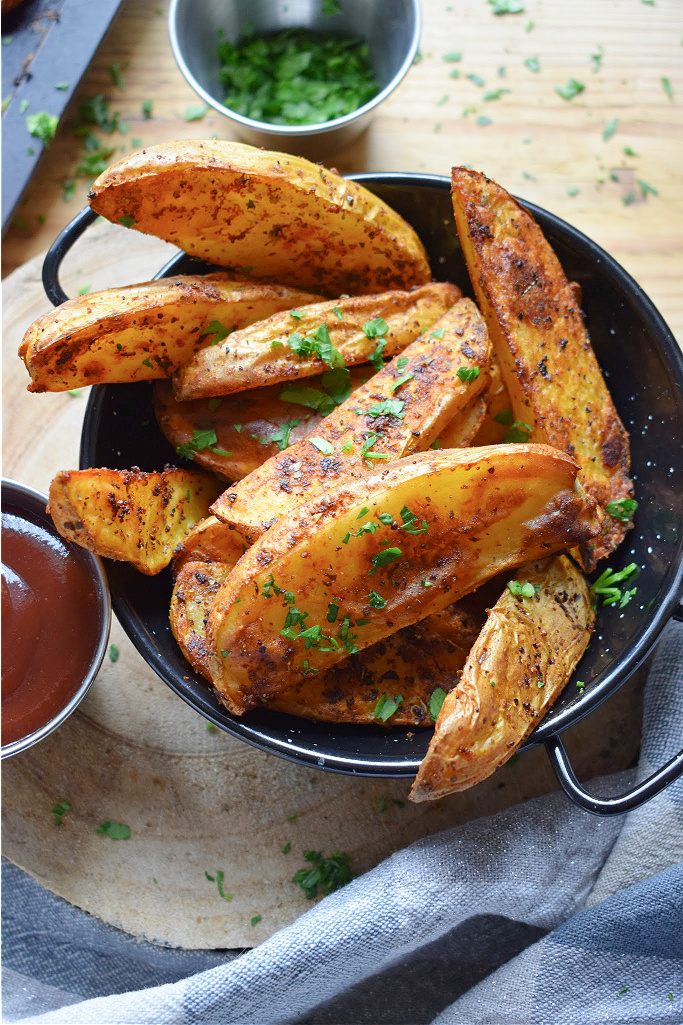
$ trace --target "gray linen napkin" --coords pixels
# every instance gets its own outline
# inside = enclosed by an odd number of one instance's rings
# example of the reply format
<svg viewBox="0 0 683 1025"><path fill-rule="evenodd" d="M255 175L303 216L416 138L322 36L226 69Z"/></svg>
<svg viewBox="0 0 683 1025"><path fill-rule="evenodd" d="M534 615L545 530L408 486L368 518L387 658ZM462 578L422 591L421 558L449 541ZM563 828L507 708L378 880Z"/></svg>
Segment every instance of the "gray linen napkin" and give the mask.
<svg viewBox="0 0 683 1025"><path fill-rule="evenodd" d="M319 1025L369 1022L516 1023L683 1022L683 868L676 863L683 857L683 779L648 804L624 818L595 819L575 807L561 794L544 797L415 843L324 900L294 923L249 953L178 982L66 1006L29 1021L60 1023L179 1023L234 1023ZM671 625L660 643L648 680L639 775L643 777L683 747L683 626ZM633 778L631 773L593 784L596 792L618 792Z"/></svg>

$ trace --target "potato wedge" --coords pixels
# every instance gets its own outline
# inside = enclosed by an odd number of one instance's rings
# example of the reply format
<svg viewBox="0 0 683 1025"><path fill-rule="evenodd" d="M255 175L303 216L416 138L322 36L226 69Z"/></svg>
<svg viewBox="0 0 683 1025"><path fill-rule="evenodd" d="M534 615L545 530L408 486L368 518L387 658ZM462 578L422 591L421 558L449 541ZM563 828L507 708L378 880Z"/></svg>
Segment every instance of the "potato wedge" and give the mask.
<svg viewBox="0 0 683 1025"><path fill-rule="evenodd" d="M403 627L436 613L501 571L588 540L599 530L599 517L592 503L575 486L577 467L570 457L546 446L512 445L417 454L392 464L384 473L354 480L347 477L318 500L299 506L248 550L218 592L207 625L213 684L236 715L300 682L310 673L324 670Z"/></svg>
<svg viewBox="0 0 683 1025"><path fill-rule="evenodd" d="M232 335L220 345L204 349L176 374L173 385L176 397L182 400L225 395L270 384L318 375L329 366L342 366L368 362L379 346L383 356L391 356L403 349L434 324L462 296L458 287L444 283L432 283L413 290L385 292L375 295L343 298L314 304L305 309L279 313L260 323ZM301 347L311 348L310 339L317 341L322 330L325 344L331 343L332 350L319 345L310 355L305 355Z"/></svg>
<svg viewBox="0 0 683 1025"><path fill-rule="evenodd" d="M237 527L248 541L253 541L279 519L287 515L298 501L311 500L331 487L342 477L357 477L371 474L376 461L390 461L429 447L440 431L488 382L490 344L483 320L471 300L463 298L436 322L428 332L405 349L402 357L396 357L321 422L318 434L289 447L283 455L274 456L246 478L226 491L212 508L213 514Z"/></svg>
<svg viewBox="0 0 683 1025"><path fill-rule="evenodd" d="M417 234L401 217L366 189L310 161L233 142L188 140L155 145L129 155L107 169L94 183L88 195L91 207L111 221L160 237L209 262L263 280L315 289L328 295L365 294L424 284L431 278L427 257Z"/></svg>
<svg viewBox="0 0 683 1025"><path fill-rule="evenodd" d="M457 686L447 695L436 723L435 732L409 796L416 803L466 789L486 778L510 758L563 690L589 641L595 618L589 586L580 571L564 555L519 569L514 579L518 585L531 584L538 592L531 597L515 596L507 587L495 605L469 655Z"/></svg>
<svg viewBox="0 0 683 1025"><path fill-rule="evenodd" d="M484 604L479 591L442 611L404 629L366 649L325 673L310 677L268 704L273 709L316 721L380 723L390 726L431 726L430 699L437 688L447 691L453 686L485 619ZM210 679L209 654L206 642L206 623L218 589L241 557L243 548L236 540L236 533L213 517L209 517L194 528L180 547L173 562L175 581L170 610L172 632L185 656L196 671ZM382 719L375 714L382 698L402 697L392 715Z"/></svg>
<svg viewBox="0 0 683 1025"><path fill-rule="evenodd" d="M86 469L59 472L50 485L48 510L60 535L101 557L128 562L145 575L157 574L170 562L175 548L196 523L207 516L209 507L219 489L214 479L201 472L176 469L147 473L137 470Z"/></svg>
<svg viewBox="0 0 683 1025"><path fill-rule="evenodd" d="M319 295L281 286L237 282L224 273L196 276L181 276L97 292L69 300L35 321L25 333L19 352L32 379L27 389L33 392L62 391L98 383L124 383L168 377L200 349L231 332L266 318L279 311L319 301Z"/></svg>
<svg viewBox="0 0 683 1025"><path fill-rule="evenodd" d="M491 379L489 387L486 393L487 407L485 415L471 442L473 446L482 446L504 442L512 421L511 400L501 374L500 365L494 351L492 355L490 373Z"/></svg>
<svg viewBox="0 0 683 1025"><path fill-rule="evenodd" d="M469 447L485 420L487 409L486 393L473 398L440 432L438 437L432 444L432 448L452 448Z"/></svg>
<svg viewBox="0 0 683 1025"><path fill-rule="evenodd" d="M633 497L633 486L629 477L630 455L628 436L617 413L590 344L573 287L568 282L558 260L533 218L505 190L479 173L460 167L452 170L452 195L456 224L479 305L485 317L511 400L514 420L531 427L531 441L549 444L574 456L580 467L580 480L584 488L601 507ZM614 550L632 524L606 515L602 532L581 555L587 568Z"/></svg>

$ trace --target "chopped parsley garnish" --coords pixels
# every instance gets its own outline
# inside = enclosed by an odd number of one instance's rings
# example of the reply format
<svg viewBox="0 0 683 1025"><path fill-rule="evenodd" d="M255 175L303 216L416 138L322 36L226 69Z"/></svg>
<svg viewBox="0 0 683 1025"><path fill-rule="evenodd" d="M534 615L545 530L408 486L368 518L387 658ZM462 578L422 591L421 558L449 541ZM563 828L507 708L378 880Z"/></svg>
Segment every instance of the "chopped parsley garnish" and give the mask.
<svg viewBox="0 0 683 1025"><path fill-rule="evenodd" d="M646 182L640 179L636 179L636 180L641 192L641 195L645 198L649 195L658 196L659 192L656 188L650 185Z"/></svg>
<svg viewBox="0 0 683 1025"><path fill-rule="evenodd" d="M402 554L402 549L395 547L391 547L375 554L372 558L373 569L369 571L370 575L380 568L391 564L399 560Z"/></svg>
<svg viewBox="0 0 683 1025"><path fill-rule="evenodd" d="M429 714L433 722L436 722L440 711L447 695L445 690L439 687L437 688L431 693L429 701Z"/></svg>
<svg viewBox="0 0 683 1025"><path fill-rule="evenodd" d="M119 658L119 649L117 645L111 642L109 649L109 658L112 663L116 663Z"/></svg>
<svg viewBox="0 0 683 1025"><path fill-rule="evenodd" d="M328 610L326 618L329 623L332 623L336 621L340 605L331 601L328 606Z"/></svg>
<svg viewBox="0 0 683 1025"><path fill-rule="evenodd" d="M500 99L503 96L511 91L507 88L496 88L498 89L488 90L484 93L482 98L486 102L488 102Z"/></svg>
<svg viewBox="0 0 683 1025"><path fill-rule="evenodd" d="M661 77L660 81L663 89L669 100L673 101L674 97L673 89L669 77Z"/></svg>
<svg viewBox="0 0 683 1025"><path fill-rule="evenodd" d="M539 58L536 56L530 57L524 60L524 64L531 72L536 73L540 73L541 69Z"/></svg>
<svg viewBox="0 0 683 1025"><path fill-rule="evenodd" d="M628 987L621 987L617 992L617 996L621 996L628 992Z"/></svg>
<svg viewBox="0 0 683 1025"><path fill-rule="evenodd" d="M370 431L365 437L365 439L361 448L361 457L367 459L388 459L388 454L382 453L377 453L370 451L372 449L376 442L382 435Z"/></svg>
<svg viewBox="0 0 683 1025"><path fill-rule="evenodd" d="M287 842L283 848L282 850L282 854L284 855L288 854L291 850L291 843Z"/></svg>
<svg viewBox="0 0 683 1025"><path fill-rule="evenodd" d="M318 437L310 437L308 439L313 446L324 455L328 456L334 453L334 448L332 444L325 439Z"/></svg>
<svg viewBox="0 0 683 1025"><path fill-rule="evenodd" d="M624 608L631 600L637 591L635 587L629 590L623 590L616 586L629 578L638 568L637 563L631 563L622 570L617 572L609 568L605 570L591 586L591 592L597 597L603 597L603 606L611 606L617 604L619 609Z"/></svg>
<svg viewBox="0 0 683 1025"><path fill-rule="evenodd" d="M618 127L618 118L613 118L606 124L603 130L602 135L603 141L609 141L614 135Z"/></svg>
<svg viewBox="0 0 683 1025"><path fill-rule="evenodd" d="M280 451L284 451L290 444L290 431L301 422L301 418L290 420L283 424L270 436L270 440L277 445ZM268 444L268 439L264 442Z"/></svg>
<svg viewBox="0 0 683 1025"><path fill-rule="evenodd" d="M210 108L205 104L199 104L197 105L191 105L187 107L184 112L183 117L186 122L191 122L203 119Z"/></svg>
<svg viewBox="0 0 683 1025"><path fill-rule="evenodd" d="M295 319L300 320L304 318L307 315L294 309L289 311L289 315Z"/></svg>
<svg viewBox="0 0 683 1025"><path fill-rule="evenodd" d="M384 609L388 603L377 591L371 590L369 594L368 605L373 608L380 609Z"/></svg>
<svg viewBox="0 0 683 1025"><path fill-rule="evenodd" d="M302 360L315 354L331 368L345 368L345 362L343 356L333 344L326 324L321 324L317 329L308 335L303 336L298 332L294 332L288 339L287 343L291 351L297 355Z"/></svg>
<svg viewBox="0 0 683 1025"><path fill-rule="evenodd" d="M398 528L409 534L416 536L420 534L427 534L428 526L427 521L423 519L420 526L418 526L417 516L409 510L407 506L404 506L401 511L402 525Z"/></svg>
<svg viewBox="0 0 683 1025"><path fill-rule="evenodd" d="M390 526L394 522L394 518L392 514L387 512L383 512L378 514L378 519L386 526Z"/></svg>
<svg viewBox="0 0 683 1025"><path fill-rule="evenodd" d="M192 437L189 442L177 446L176 451L180 456L188 459L192 459L195 453L207 449L215 454L229 457L233 454L217 446L217 436L215 430L211 429L205 430L195 430Z"/></svg>
<svg viewBox="0 0 683 1025"><path fill-rule="evenodd" d="M591 55L592 69L591 69L593 73L597 73L601 70L602 62L604 55L604 51L602 46L598 46L597 52Z"/></svg>
<svg viewBox="0 0 683 1025"><path fill-rule="evenodd" d="M378 719L383 722L388 721L396 712L403 701L402 695L398 694L393 697L383 693L377 702L374 711L374 718Z"/></svg>
<svg viewBox="0 0 683 1025"><path fill-rule="evenodd" d="M145 120L151 119L153 110L153 100L143 100L141 107L142 115Z"/></svg>
<svg viewBox="0 0 683 1025"><path fill-rule="evenodd" d="M116 88L123 92L123 86L121 74L123 68L122 64L117 62L109 66L109 71L112 82Z"/></svg>
<svg viewBox="0 0 683 1025"><path fill-rule="evenodd" d="M395 391L404 384L414 378L415 375L413 373L409 373L402 376L395 381L392 385L390 389L393 393Z"/></svg>
<svg viewBox="0 0 683 1025"><path fill-rule="evenodd" d="M210 412L214 412L221 405L222 401L222 397L215 397L210 399L208 403L208 407ZM233 427L239 432L240 425L234 423Z"/></svg>
<svg viewBox="0 0 683 1025"><path fill-rule="evenodd" d="M360 511L357 516L357 519L361 519L364 516L370 511L368 506L364 506Z"/></svg>
<svg viewBox="0 0 683 1025"><path fill-rule="evenodd" d="M562 98L567 101L571 101L575 97L585 90L585 85L574 78L570 78L564 86L555 86L555 92Z"/></svg>
<svg viewBox="0 0 683 1025"><path fill-rule="evenodd" d="M72 810L70 805L65 801L60 801L51 809L51 813L54 818L54 823L55 827L60 827L62 824L63 816L67 813Z"/></svg>
<svg viewBox="0 0 683 1025"><path fill-rule="evenodd" d="M236 43L221 41L218 46L219 80L225 89L224 104L237 113L255 120L275 124L295 125L320 124L343 116L366 104L379 90L371 65L367 45L363 40L347 35L315 32L305 28L289 28L275 33L260 34L247 30ZM329 7L333 0L324 0Z"/></svg>
<svg viewBox="0 0 683 1025"><path fill-rule="evenodd" d="M634 499L627 498L622 500L610 501L605 507L606 511L612 518L623 521L630 520L638 507L638 502Z"/></svg>
<svg viewBox="0 0 683 1025"><path fill-rule="evenodd" d="M456 63L461 61L463 56L461 52L451 52L443 55L443 61L451 63Z"/></svg>
<svg viewBox="0 0 683 1025"><path fill-rule="evenodd" d="M201 336L213 335L211 345L217 345L230 334L230 329L226 328L220 321L211 321L208 325L201 333Z"/></svg>
<svg viewBox="0 0 683 1025"><path fill-rule="evenodd" d="M523 4L520 0L487 0L492 6L494 15L515 14L524 12L525 8Z"/></svg>
<svg viewBox="0 0 683 1025"><path fill-rule="evenodd" d="M582 695L584 693L585 687L585 682L583 681L577 681L576 684L577 691Z"/></svg>
<svg viewBox="0 0 683 1025"><path fill-rule="evenodd" d="M369 355L369 359L377 371L382 369L384 365L383 360L383 351L387 341L383 336L387 334L389 327L384 318L378 317L362 325L362 329L368 339L377 338L378 340L376 347L373 353Z"/></svg>
<svg viewBox="0 0 683 1025"><path fill-rule="evenodd" d="M457 375L461 382L466 383L471 383L479 377L481 368L474 366L468 368L464 367L460 367L457 371Z"/></svg>
<svg viewBox="0 0 683 1025"><path fill-rule="evenodd" d="M317 897L319 889L322 894L329 894L349 883L355 876L351 869L351 861L349 853L334 852L328 857L323 857L321 852L309 851L304 854L304 859L311 864L312 868L303 868L297 871L291 881L300 886L309 900Z"/></svg>
<svg viewBox="0 0 683 1025"><path fill-rule="evenodd" d="M485 84L485 80L479 75L475 73L471 73L464 76L475 85L481 88L483 88Z"/></svg>
<svg viewBox="0 0 683 1025"><path fill-rule="evenodd" d="M394 399L388 399L376 403L371 406L366 415L374 418L381 416L392 416L398 419L403 419L405 415L405 401Z"/></svg>
<svg viewBox="0 0 683 1025"><path fill-rule="evenodd" d="M510 426L502 440L506 443L525 443L529 441L532 429L527 423L520 421L514 421Z"/></svg>
<svg viewBox="0 0 683 1025"><path fill-rule="evenodd" d="M257 914L251 918L251 926L254 927L262 920L262 915L258 914Z"/></svg>
<svg viewBox="0 0 683 1025"><path fill-rule="evenodd" d="M111 839L116 840L125 840L130 838L131 834L130 828L127 824L109 820L105 820L96 828L96 834L105 835Z"/></svg>
<svg viewBox="0 0 683 1025"><path fill-rule="evenodd" d="M58 117L43 110L35 113L27 115L25 121L27 130L31 136L38 138L42 141L46 148L55 136L58 123Z"/></svg>
<svg viewBox="0 0 683 1025"><path fill-rule="evenodd" d="M396 362L397 369L400 371L404 370L410 360L406 357L399 357Z"/></svg>
<svg viewBox="0 0 683 1025"><path fill-rule="evenodd" d="M507 409L501 411L493 417L494 421L502 425L509 425L512 420L512 410Z"/></svg>
<svg viewBox="0 0 683 1025"><path fill-rule="evenodd" d="M126 228L132 228L135 223L135 218L128 215L124 215L117 219L118 223L119 223Z"/></svg>
<svg viewBox="0 0 683 1025"><path fill-rule="evenodd" d="M335 315L339 320L343 320L343 313L341 309L337 306L336 306L332 308Z"/></svg>
<svg viewBox="0 0 683 1025"><path fill-rule="evenodd" d="M507 586L511 593L518 598L530 598L540 593L540 585L534 584L528 581L521 582L513 580L507 582Z"/></svg>

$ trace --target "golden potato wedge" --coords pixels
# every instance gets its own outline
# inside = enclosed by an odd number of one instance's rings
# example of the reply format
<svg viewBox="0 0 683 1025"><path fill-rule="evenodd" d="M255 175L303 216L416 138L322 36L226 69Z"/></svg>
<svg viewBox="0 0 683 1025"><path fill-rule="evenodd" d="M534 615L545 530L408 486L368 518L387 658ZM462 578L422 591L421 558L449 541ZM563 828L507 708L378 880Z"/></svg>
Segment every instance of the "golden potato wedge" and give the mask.
<svg viewBox="0 0 683 1025"><path fill-rule="evenodd" d="M160 237L209 262L260 279L314 289L328 295L365 294L424 284L432 278L426 254L417 234L399 215L366 189L310 161L233 142L188 140L155 145L129 155L107 169L94 183L88 195L91 207L109 220Z"/></svg>
<svg viewBox="0 0 683 1025"><path fill-rule="evenodd" d="M219 489L215 480L203 472L174 469L148 473L135 469L127 470L93 469L61 471L50 484L48 510L61 536L100 556L128 562L145 575L157 574L170 562L175 548L196 523L207 516L208 509Z"/></svg>
<svg viewBox="0 0 683 1025"><path fill-rule="evenodd" d="M376 461L390 461L429 447L440 431L488 382L490 344L483 320L471 300L463 298L440 318L430 330L389 363L320 423L319 432L288 448L283 455L274 456L246 478L226 491L212 508L213 514L237 527L248 541L253 541L279 519L287 515L297 501L310 500L330 488L342 477L358 477L370 474Z"/></svg>
<svg viewBox="0 0 683 1025"><path fill-rule="evenodd" d="M599 529L598 511L575 485L577 466L570 457L546 446L506 445L418 454L395 462L383 473L360 479L345 478L318 500L300 505L249 548L217 593L207 626L213 683L230 709L237 714L303 680L309 674L324 670L401 628L442 609L498 573L590 539ZM295 605L285 603L290 593Z"/></svg>
<svg viewBox="0 0 683 1025"><path fill-rule="evenodd" d="M180 401L175 399L170 381L156 381L153 390L153 402L156 418L164 435L179 453L231 481L239 480L263 464L265 460L308 436L318 434L323 418L351 393L377 372L370 364L351 368L348 378L341 379L337 370L306 380L300 385L279 384L238 393L221 398Z"/></svg>
<svg viewBox="0 0 683 1025"><path fill-rule="evenodd" d="M32 379L27 389L33 392L62 391L98 383L124 383L168 377L197 351L232 332L284 310L319 301L320 296L293 288L233 281L225 272L198 276L181 276L97 292L69 300L35 321L25 333L19 352Z"/></svg>
<svg viewBox="0 0 683 1025"><path fill-rule="evenodd" d="M511 405L510 397L502 377L499 363L494 350L492 354L490 373L491 379L489 387L486 393L487 405L486 413L480 425L471 442L473 446L482 446L504 442L512 422Z"/></svg>
<svg viewBox="0 0 683 1025"><path fill-rule="evenodd" d="M179 370L174 379L174 390L177 398L182 400L225 395L270 384L308 377L321 373L324 369L367 362L379 347L383 356L391 356L402 350L436 322L462 296L458 287L444 283L432 283L411 291L395 291L366 296L341 298L277 314L247 329L236 332L220 345L202 350L186 365Z"/></svg>
<svg viewBox="0 0 683 1025"><path fill-rule="evenodd" d="M410 794L410 800L417 802L436 799L449 793L464 790L486 778L509 759L547 711L564 688L588 644L595 620L590 589L581 572L564 556L520 568L513 583L531 590L531 596L515 595L507 587L494 606L467 659L459 683L445 698L427 754L422 762Z"/></svg>
<svg viewBox="0 0 683 1025"><path fill-rule="evenodd" d="M487 410L487 392L475 397L440 431L439 435L430 446L434 448L457 448L470 446L482 425L485 419Z"/></svg>
<svg viewBox="0 0 683 1025"><path fill-rule="evenodd" d="M581 484L601 507L633 497L633 486L629 477L630 455L628 436L617 413L590 344L575 291L566 278L558 260L532 216L503 189L480 173L461 167L452 170L452 195L456 224L479 305L485 317L511 400L514 421L531 429L524 438L551 445L574 456L579 464ZM623 539L631 523L606 516L601 535L592 542L592 550L580 553L587 568L610 553Z"/></svg>
<svg viewBox="0 0 683 1025"><path fill-rule="evenodd" d="M317 721L368 723L376 722L392 726L431 726L430 699L437 689L447 691L453 686L485 619L484 604L479 591L442 611L404 629L355 655L329 671L307 679L268 704L276 710ZM243 546L236 541L236 533L212 516L194 527L177 552L173 562L175 581L170 610L171 629L184 655L196 671L210 679L209 654L206 642L206 624L216 593L243 553ZM389 697L397 707L393 714L381 718L376 714L384 696L384 708Z"/></svg>

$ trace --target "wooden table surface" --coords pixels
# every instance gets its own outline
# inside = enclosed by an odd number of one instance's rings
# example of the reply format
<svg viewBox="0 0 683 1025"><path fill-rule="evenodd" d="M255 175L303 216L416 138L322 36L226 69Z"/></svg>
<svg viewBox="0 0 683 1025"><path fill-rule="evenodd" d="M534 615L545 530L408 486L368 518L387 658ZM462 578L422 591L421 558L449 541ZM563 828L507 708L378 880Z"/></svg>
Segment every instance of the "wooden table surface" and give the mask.
<svg viewBox="0 0 683 1025"><path fill-rule="evenodd" d="M681 342L683 338L683 104L683 5L677 0L526 0L524 13L497 15L485 0L422 0L423 28L419 58L398 90L384 103L368 132L351 147L330 159L342 172L397 170L448 174L452 164L466 164L482 170L518 195L542 205L588 233L626 267L654 301ZM63 200L63 182L73 180L83 154L82 141L70 127L80 99L102 93L130 129L101 138L118 153L177 138L233 137L230 122L212 111L198 121L185 121L185 111L199 101L175 65L167 35L167 3L161 0L126 0L41 162L3 246L3 275L44 249L84 202L90 180L79 176L72 200ZM554 90L574 77L586 87L570 102ZM110 67L121 66L121 90L114 84ZM152 118L143 117L143 101L152 100ZM509 90L493 100L484 98L498 90ZM64 68L56 69L55 81L65 78ZM463 56L458 62L444 59L456 52Z"/></svg>

